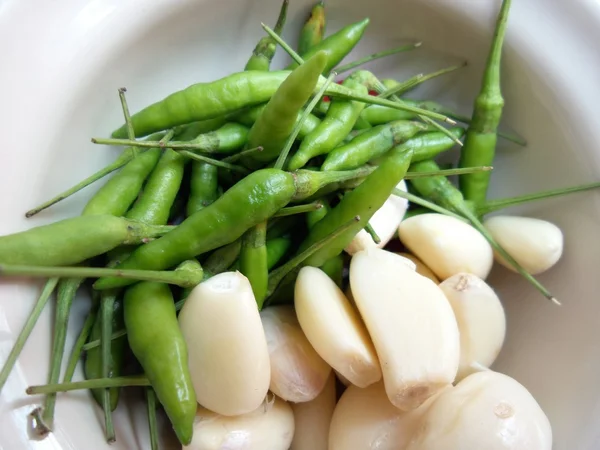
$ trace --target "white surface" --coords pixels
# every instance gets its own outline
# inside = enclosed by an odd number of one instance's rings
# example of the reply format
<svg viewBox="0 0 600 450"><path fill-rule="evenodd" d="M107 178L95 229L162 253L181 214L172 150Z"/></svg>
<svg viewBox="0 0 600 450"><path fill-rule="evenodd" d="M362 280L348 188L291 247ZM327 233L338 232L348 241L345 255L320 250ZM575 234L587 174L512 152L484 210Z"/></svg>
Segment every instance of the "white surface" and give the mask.
<svg viewBox="0 0 600 450"><path fill-rule="evenodd" d="M119 151L93 147L88 138L106 135L122 122L116 88L129 87L128 100L133 111L195 81L213 79L242 68L261 32L259 21L274 22L279 0L60 0L4 0L0 2L0 85L3 163L0 169L0 234L79 213L91 189L26 223L23 211L67 187L112 158ZM504 66L505 121L528 138L529 148L522 150L502 142L493 182L493 196L503 196L600 179L600 129L596 125L600 95L600 55L595 47L600 40L600 6L596 0L515 0L509 23ZM561 308L550 305L515 275L499 269L490 282L499 287L506 307L508 324L507 342L496 367L521 381L536 397L553 424L556 450L591 449L600 447L600 433L596 425L600 417L600 303L596 300L600 284L600 242L597 238L600 193L587 193L522 209L538 217L555 221L565 232L565 252L562 262L540 278L565 305ZM356 1L328 0L329 32L367 15L373 20L355 55L390 47L404 39L423 39L424 45L420 51L391 58L377 65L377 74L403 76L465 57L470 67L429 85L423 92L451 104L461 99L461 108L468 113L479 79L499 0L386 0ZM23 392L26 385L46 382L50 337L50 316L47 311L23 354L0 399L0 448L104 449L96 410L87 394L59 396L56 433L44 442L28 442L24 419L37 399L27 399ZM0 287L0 362L5 358L39 290L30 283L3 281ZM145 448L145 414L137 414L138 436L127 433L130 423L126 409L117 424L118 441L112 449ZM293 41L309 7L308 0L292 0L285 37ZM85 311L80 307L72 317L71 336L76 332ZM76 170L65 169L68 161ZM279 50L277 61L285 59Z"/></svg>

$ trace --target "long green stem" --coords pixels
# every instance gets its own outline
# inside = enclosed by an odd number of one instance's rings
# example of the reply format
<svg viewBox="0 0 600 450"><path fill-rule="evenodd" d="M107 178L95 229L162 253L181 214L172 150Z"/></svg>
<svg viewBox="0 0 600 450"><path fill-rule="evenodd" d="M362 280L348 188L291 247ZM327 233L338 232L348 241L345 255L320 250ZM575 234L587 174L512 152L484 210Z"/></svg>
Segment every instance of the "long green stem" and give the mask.
<svg viewBox="0 0 600 450"><path fill-rule="evenodd" d="M101 361L102 377L106 378L110 376L112 369L111 339L114 308L118 293L115 291L104 291L101 295ZM104 389L102 392L102 406L104 414L105 424L105 436L108 443L115 442L115 434L112 416L110 389Z"/></svg>
<svg viewBox="0 0 600 450"><path fill-rule="evenodd" d="M88 342L84 346L83 344L82 350L85 351L98 347L101 345L100 339L99 339ZM123 329L113 333L110 337L110 341L115 340L126 335L127 331Z"/></svg>
<svg viewBox="0 0 600 450"><path fill-rule="evenodd" d="M182 287L191 287L195 286L201 282L203 276L201 272L197 273L190 271L158 271L136 270L127 270L91 267L56 267L34 266L10 265L0 265L0 276L20 276L40 278L57 277L64 278L68 277L89 278L98 278L107 276L131 279L143 281L152 281L176 285Z"/></svg>
<svg viewBox="0 0 600 450"><path fill-rule="evenodd" d="M490 171L494 168L490 166L481 166L479 167L456 168L450 169L445 169L437 171L425 172L409 172L405 175L405 179L409 179L425 177L438 176L444 176L461 175L485 171Z"/></svg>
<svg viewBox="0 0 600 450"><path fill-rule="evenodd" d="M361 219L357 216L355 218L343 224L331 234L316 242L305 250L292 258L287 262L269 274L269 285L266 298L271 296L281 281L291 272L297 269L303 262L330 242L334 240Z"/></svg>
<svg viewBox="0 0 600 450"><path fill-rule="evenodd" d="M304 123L322 97L325 91L337 74L333 71L329 76L326 81L304 110L300 118L295 125L291 134L287 140L275 163L274 168L278 169L282 169L293 144L295 141Z"/></svg>
<svg viewBox="0 0 600 450"><path fill-rule="evenodd" d="M126 89L127 88L123 87L118 90L124 118L126 125L128 137L131 139L135 139L135 133L128 106L125 95Z"/></svg>
<svg viewBox="0 0 600 450"><path fill-rule="evenodd" d="M146 389L147 408L151 449L152 450L158 450L158 430L156 414L156 396L154 391L151 386Z"/></svg>
<svg viewBox="0 0 600 450"><path fill-rule="evenodd" d="M229 170L240 173L244 174L248 174L249 170L241 166L234 165L226 162L210 158L191 152L183 150L178 153L189 158L193 160L202 162L206 163Z"/></svg>
<svg viewBox="0 0 600 450"><path fill-rule="evenodd" d="M465 218L453 212L434 203L410 193L394 188L392 192L393 195L403 198L415 204L422 206L435 212L453 217L460 220L464 222L469 222Z"/></svg>
<svg viewBox="0 0 600 450"><path fill-rule="evenodd" d="M369 104L375 104L401 110L410 111L421 116L446 122L452 125L456 125L455 121L448 117L438 113L411 106L404 103L399 99L395 101L386 100L374 96L358 94L356 92L333 83L324 93L328 95L357 101ZM263 23L261 25L265 30L298 64L302 64L304 61L286 42L269 27ZM320 77L320 84L326 81L324 77ZM384 86L381 91L385 90Z"/></svg>
<svg viewBox="0 0 600 450"><path fill-rule="evenodd" d="M108 138L92 138L92 142L96 144L114 146L123 146L145 148L169 148L176 151L185 150L199 150L206 153L206 143L203 142L199 143L192 140L188 141L172 141L167 143L162 141L154 140L121 139Z"/></svg>
<svg viewBox="0 0 600 450"><path fill-rule="evenodd" d="M0 373L0 392L1 392L22 350L48 301L56 287L58 283L58 278L51 278L46 283L40 295L27 319L6 360Z"/></svg>
<svg viewBox="0 0 600 450"><path fill-rule="evenodd" d="M231 163L235 162L242 158L252 154L259 153L263 151L263 147L262 146L258 146L258 147L248 149L227 157L222 159L221 162Z"/></svg>
<svg viewBox="0 0 600 450"><path fill-rule="evenodd" d="M273 215L272 217L282 217L311 212L321 209L323 207L323 203L321 201L317 201L311 203L289 207L283 208Z"/></svg>
<svg viewBox="0 0 600 450"><path fill-rule="evenodd" d="M139 386L150 386L150 382L146 376L143 375L139 376L133 376L109 378L103 378L80 381L65 383L59 383L27 387L26 392L27 395L53 394L60 392L67 392L75 390L87 390L124 387Z"/></svg>
<svg viewBox="0 0 600 450"><path fill-rule="evenodd" d="M489 213L509 207L518 205L534 201L541 200L594 189L600 188L600 182L586 184L564 188L557 189L538 192L536 193L488 201L485 203L476 207L477 215L483 216Z"/></svg>
<svg viewBox="0 0 600 450"><path fill-rule="evenodd" d="M344 65L338 66L335 70L338 74L343 73L370 62L376 60L389 56L400 53L416 49L422 45L422 42L416 42L411 44L405 45L390 49L374 53Z"/></svg>
<svg viewBox="0 0 600 450"><path fill-rule="evenodd" d="M374 229L370 223L367 223L367 224L364 229L371 237L376 245L381 243L381 239Z"/></svg>
<svg viewBox="0 0 600 450"><path fill-rule="evenodd" d="M94 302L83 325L79 335L73 347L67 366L63 379L63 382L71 382L77 365L81 358L85 344L90 334L97 316L97 302Z"/></svg>
<svg viewBox="0 0 600 450"><path fill-rule="evenodd" d="M383 98L387 98L394 95L400 95L431 79L444 75L465 67L468 63L465 62L455 65L427 74L419 74L402 82L397 85L385 90L379 96Z"/></svg>

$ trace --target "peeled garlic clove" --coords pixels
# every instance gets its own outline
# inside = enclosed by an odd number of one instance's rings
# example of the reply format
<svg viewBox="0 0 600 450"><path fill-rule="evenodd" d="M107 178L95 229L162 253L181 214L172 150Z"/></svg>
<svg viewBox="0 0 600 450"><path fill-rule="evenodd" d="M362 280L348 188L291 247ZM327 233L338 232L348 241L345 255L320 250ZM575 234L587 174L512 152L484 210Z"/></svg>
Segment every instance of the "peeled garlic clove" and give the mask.
<svg viewBox="0 0 600 450"><path fill-rule="evenodd" d="M314 400L307 402L290 404L294 413L295 427L294 437L291 445L290 450L328 450L328 440L331 420L336 403L336 383L335 376L332 372L323 390Z"/></svg>
<svg viewBox="0 0 600 450"><path fill-rule="evenodd" d="M357 312L336 284L320 269L312 267L303 267L298 275L295 287L295 308L299 323L309 341L320 356L332 367L353 384L360 387L364 387L381 380L381 371L376 353L368 333Z"/></svg>
<svg viewBox="0 0 600 450"><path fill-rule="evenodd" d="M247 278L238 272L226 272L213 277L194 288L188 297L179 315L179 323L188 347L190 371L198 402L211 410L223 415L236 415L248 413L259 407L267 394L270 380L270 367L267 343L251 286Z"/></svg>
<svg viewBox="0 0 600 450"><path fill-rule="evenodd" d="M290 405L276 397L273 402L267 402L260 405L255 411L234 417L223 416L201 407L197 410L192 441L188 446L184 446L183 450L287 450L291 444L294 433L294 417Z"/></svg>
<svg viewBox="0 0 600 450"><path fill-rule="evenodd" d="M392 404L403 410L415 409L437 392L452 383L456 376L459 360L459 333L457 323L450 305L440 288L430 280L420 275L405 264L405 259L393 253L378 249L368 249L353 255L350 266L350 282L355 301L376 349L383 375L383 379L388 397Z"/></svg>
<svg viewBox="0 0 600 450"><path fill-rule="evenodd" d="M442 280L461 272L472 273L483 279L487 277L492 267L493 261L493 252L491 247L482 235L472 226L453 217L434 213L428 213L415 216L403 221L400 225L398 231L401 242Z"/></svg>
<svg viewBox="0 0 600 450"><path fill-rule="evenodd" d="M343 386L347 387L353 384L340 373L334 370L334 372L337 378Z"/></svg>
<svg viewBox="0 0 600 450"><path fill-rule="evenodd" d="M424 276L432 280L434 283L439 284L440 282L436 275L434 274L432 270L428 267L420 260L415 256L411 254L407 253L397 253L398 255L408 259L415 264L416 272L423 276Z"/></svg>
<svg viewBox="0 0 600 450"><path fill-rule="evenodd" d="M457 321L460 334L460 364L457 379L461 379L476 371L475 367L490 367L495 360L503 345L506 329L506 320L503 307L498 297L491 287L482 280L474 275L465 273L455 275L442 282L439 286L445 294L453 309Z"/></svg>
<svg viewBox="0 0 600 450"><path fill-rule="evenodd" d="M382 383L376 383L363 390L355 386L350 386L341 397L335 409L331 423L329 438L329 450L363 450L367 449L380 450L403 450L410 441L414 431L429 407L430 401L415 410L408 412L403 412L392 405L389 401Z"/></svg>
<svg viewBox="0 0 600 450"><path fill-rule="evenodd" d="M264 309L260 314L268 345L271 365L271 377L270 390L278 396L285 400L295 402L306 402L315 399L323 389L331 372L331 368L318 354L307 339L299 324L293 308L289 306L276 306Z"/></svg>
<svg viewBox="0 0 600 450"><path fill-rule="evenodd" d="M528 272L533 275L539 274L553 267L561 257L563 250L563 235L561 230L555 225L547 221L533 218L513 216L495 216L484 221L484 225L499 244ZM511 270L516 272L515 268L499 255L495 254L496 261Z"/></svg>
<svg viewBox="0 0 600 450"><path fill-rule="evenodd" d="M552 431L548 419L536 401L526 388L510 377L493 371L485 371L470 375L460 382L452 389L439 396L428 410L418 434L409 448L411 450L518 450L525 449L552 450Z"/></svg>
<svg viewBox="0 0 600 450"><path fill-rule="evenodd" d="M368 247L384 248L394 236L408 208L408 200L394 195L391 195L380 208L374 214L369 221L369 223L382 242L376 244L369 233L364 230L359 231L352 241L344 250L351 255ZM406 183L403 179L396 187L405 192L407 191Z"/></svg>

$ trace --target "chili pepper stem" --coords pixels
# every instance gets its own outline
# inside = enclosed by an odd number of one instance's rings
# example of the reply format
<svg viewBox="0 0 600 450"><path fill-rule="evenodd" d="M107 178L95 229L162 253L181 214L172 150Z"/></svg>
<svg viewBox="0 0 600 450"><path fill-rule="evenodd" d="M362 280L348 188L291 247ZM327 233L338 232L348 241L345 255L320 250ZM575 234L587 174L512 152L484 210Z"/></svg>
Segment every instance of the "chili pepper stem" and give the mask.
<svg viewBox="0 0 600 450"><path fill-rule="evenodd" d="M467 66L466 60L465 62L445 68L439 70L428 74L419 74L406 80L391 88L387 89L378 96L385 98L395 95L400 95L421 84L432 79L452 72Z"/></svg>
<svg viewBox="0 0 600 450"><path fill-rule="evenodd" d="M185 151L180 151L180 154L188 158L193 160L208 163L220 167L236 172L244 174L248 174L249 172L246 168L210 158L191 152L183 150Z"/></svg>
<svg viewBox="0 0 600 450"><path fill-rule="evenodd" d="M263 147L262 146L258 146L258 147L248 149L227 157L222 159L221 161L227 163L232 163L237 161L242 158L252 154L258 153L263 151Z"/></svg>
<svg viewBox="0 0 600 450"><path fill-rule="evenodd" d="M149 430L150 436L151 450L158 450L158 430L156 414L156 396L153 389L149 386L146 390L147 407L148 415Z"/></svg>
<svg viewBox="0 0 600 450"><path fill-rule="evenodd" d="M600 182L586 184L570 187L544 191L531 194L487 201L487 202L476 207L477 215L482 216L509 207L518 205L534 201L546 199L589 190L600 188Z"/></svg>
<svg viewBox="0 0 600 450"><path fill-rule="evenodd" d="M128 106L125 95L126 90L125 86L118 89L118 91L120 100L127 129L128 137L131 139L135 139L135 134Z"/></svg>
<svg viewBox="0 0 600 450"><path fill-rule="evenodd" d="M493 166L481 166L479 167L457 168L449 169L445 169L437 171L425 172L409 172L405 175L405 179L409 179L425 177L438 176L443 176L462 175L479 172L485 171L489 171L493 170Z"/></svg>
<svg viewBox="0 0 600 450"><path fill-rule="evenodd" d="M367 223L367 224L364 229L371 237L375 243L375 244L379 244L381 243L381 239L380 238L370 223Z"/></svg>
<svg viewBox="0 0 600 450"><path fill-rule="evenodd" d="M88 351L89 350L100 346L100 341L99 339L97 340L91 341L82 346L82 350L84 351ZM111 341L117 339L126 335L127 331L123 329L113 333L110 338Z"/></svg>
<svg viewBox="0 0 600 450"><path fill-rule="evenodd" d="M365 64L385 57L419 48L423 43L419 41L417 42L374 53L344 65L338 66L335 70L338 74L346 72Z"/></svg>
<svg viewBox="0 0 600 450"><path fill-rule="evenodd" d="M83 350L83 348L90 334L97 316L97 308L93 305L83 325L79 335L73 347L62 382L71 382L77 365L81 357Z"/></svg>
<svg viewBox="0 0 600 450"><path fill-rule="evenodd" d="M405 199L412 203L422 206L430 210L435 212L453 217L467 223L467 219L453 212L434 203L410 193L404 191L397 188L393 188L392 194Z"/></svg>
<svg viewBox="0 0 600 450"><path fill-rule="evenodd" d="M116 295L109 293L101 297L101 361L102 377L109 377L112 370L111 342L110 338L112 334L112 319L114 304L116 300ZM115 432L112 418L110 390L105 388L102 392L102 407L104 412L105 428L105 437L107 442L111 443L115 441Z"/></svg>
<svg viewBox="0 0 600 450"><path fill-rule="evenodd" d="M265 305L268 305L268 299L273 293L279 284L288 274L297 269L304 261L337 237L353 226L356 222L360 221L360 217L357 216L339 227L332 233L307 248L302 252L296 255L283 265L269 274L269 285Z"/></svg>
<svg viewBox="0 0 600 450"><path fill-rule="evenodd" d="M293 215L298 214L307 213L313 211L319 210L323 207L323 203L321 201L317 201L311 203L289 207L284 208L279 211L272 216L273 218L280 217L284 217Z"/></svg>
<svg viewBox="0 0 600 450"><path fill-rule="evenodd" d="M109 378L103 378L88 380L65 383L31 386L26 389L26 394L31 395L50 394L84 389L88 390L121 387L144 386L150 386L150 382L146 376L133 376Z"/></svg>
<svg viewBox="0 0 600 450"><path fill-rule="evenodd" d="M189 271L158 271L136 270L127 270L103 268L85 267L56 267L34 266L6 265L0 265L0 276L19 276L39 278L56 277L67 278L98 278L106 276L123 278L144 281L151 281L177 285L181 287L194 287L202 281L202 274Z"/></svg>
<svg viewBox="0 0 600 450"><path fill-rule="evenodd" d="M37 301L27 319L8 356L0 373L0 392L1 392L25 344L37 322L42 312L58 283L58 278L52 278L46 282L46 283Z"/></svg>

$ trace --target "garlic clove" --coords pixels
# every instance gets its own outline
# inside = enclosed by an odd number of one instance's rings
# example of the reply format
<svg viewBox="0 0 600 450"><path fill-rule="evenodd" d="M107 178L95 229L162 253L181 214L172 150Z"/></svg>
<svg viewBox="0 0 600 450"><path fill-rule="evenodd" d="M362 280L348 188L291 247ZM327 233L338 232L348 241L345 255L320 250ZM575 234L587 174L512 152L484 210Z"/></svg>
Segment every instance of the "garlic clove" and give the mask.
<svg viewBox="0 0 600 450"><path fill-rule="evenodd" d="M319 395L313 400L309 402L295 403L290 404L294 413L295 427L294 439L291 444L290 450L328 450L328 440L331 420L336 403L336 384L335 375L331 373L325 387Z"/></svg>
<svg viewBox="0 0 600 450"><path fill-rule="evenodd" d="M294 415L289 404L278 398L274 398L273 402L266 402L253 411L245 414L231 417L220 415L202 407L197 410L192 441L188 446L184 446L182 450L288 450L294 434Z"/></svg>
<svg viewBox="0 0 600 450"><path fill-rule="evenodd" d="M346 379L356 386L365 387L380 380L382 375L377 356L369 335L357 312L336 284L320 269L312 267L305 267L299 272L295 287L295 307L299 323L309 341L320 356L332 367Z"/></svg>
<svg viewBox="0 0 600 450"><path fill-rule="evenodd" d="M213 277L194 288L188 297L179 315L179 323L188 347L190 372L197 398L199 403L217 413L224 415L235 415L244 414L254 410L262 403L268 391L270 376L269 355L265 336L250 283L240 272L226 272Z"/></svg>
<svg viewBox="0 0 600 450"><path fill-rule="evenodd" d="M495 240L528 272L533 275L542 273L554 266L559 261L563 251L563 234L559 227L547 221L534 218L513 216L495 216L485 220L484 225ZM511 270L516 272L515 268L496 252L495 257L496 261Z"/></svg>
<svg viewBox="0 0 600 450"><path fill-rule="evenodd" d="M298 402L307 402L315 399L323 389L331 372L331 368L316 352L306 337L299 324L294 309L290 306L276 306L264 309L260 314L268 346L271 365L271 377L270 390L278 396L287 401Z"/></svg>
<svg viewBox="0 0 600 450"><path fill-rule="evenodd" d="M510 377L493 371L485 371L470 375L458 383L455 387L439 396L429 408L409 450L519 450L523 449L552 450L552 431L548 419L536 401L526 388Z"/></svg>
<svg viewBox="0 0 600 450"><path fill-rule="evenodd" d="M446 296L452 307L457 321L460 334L460 363L457 378L459 380L476 371L475 367L490 367L500 352L504 341L506 330L506 320L504 310L499 298L491 287L484 281L472 274L463 273L452 276L439 285Z"/></svg>
<svg viewBox="0 0 600 450"><path fill-rule="evenodd" d="M435 283L439 285L440 281L430 268L423 263L422 261L412 254L399 252L398 255L408 259L415 264L415 268L417 273L430 279Z"/></svg>
<svg viewBox="0 0 600 450"><path fill-rule="evenodd" d="M462 272L472 273L483 279L487 277L492 267L493 261L493 252L491 246L479 232L470 225L454 217L433 213L417 215L401 222L398 231L401 242L442 280Z"/></svg>
<svg viewBox="0 0 600 450"><path fill-rule="evenodd" d="M383 375L383 379L388 397L392 404L403 410L415 409L437 392L452 383L456 376L459 360L459 335L457 323L450 305L440 288L430 280L418 274L405 263L406 259L385 250L370 248L353 255L350 266L350 281L355 301L376 349Z"/></svg>

